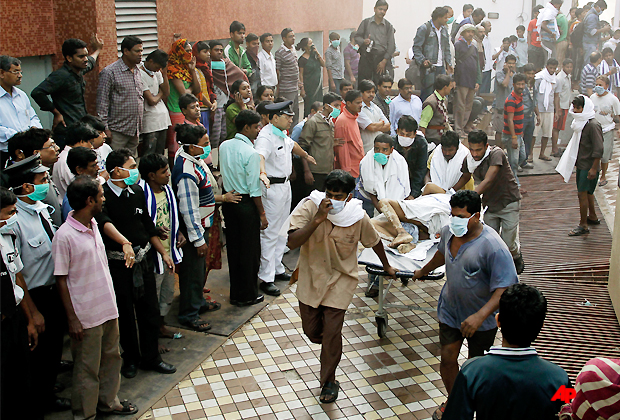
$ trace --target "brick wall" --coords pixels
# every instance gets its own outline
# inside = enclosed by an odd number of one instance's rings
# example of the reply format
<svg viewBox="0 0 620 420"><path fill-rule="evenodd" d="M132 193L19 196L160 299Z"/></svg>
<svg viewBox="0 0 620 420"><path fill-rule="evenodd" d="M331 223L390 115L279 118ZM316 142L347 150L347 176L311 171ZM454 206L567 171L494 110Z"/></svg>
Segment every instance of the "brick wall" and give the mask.
<svg viewBox="0 0 620 420"><path fill-rule="evenodd" d="M17 57L47 55L52 54L56 51L53 0L2 0L0 8L0 53Z"/></svg>

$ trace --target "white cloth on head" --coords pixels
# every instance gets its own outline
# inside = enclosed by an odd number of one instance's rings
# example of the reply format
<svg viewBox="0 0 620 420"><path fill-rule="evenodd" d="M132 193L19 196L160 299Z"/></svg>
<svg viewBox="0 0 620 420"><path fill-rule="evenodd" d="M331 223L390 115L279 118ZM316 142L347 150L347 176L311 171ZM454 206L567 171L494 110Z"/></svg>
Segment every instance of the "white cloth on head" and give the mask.
<svg viewBox="0 0 620 420"><path fill-rule="evenodd" d="M617 45L620 41L620 39L616 39L612 37L613 38L611 38L603 44L603 46L602 50L606 48L610 48L615 52Z"/></svg>
<svg viewBox="0 0 620 420"><path fill-rule="evenodd" d="M490 152L490 146L487 146L487 148L483 157L480 161L476 161L472 156L469 152L466 157L469 173L472 174L479 165L489 156Z"/></svg>
<svg viewBox="0 0 620 420"><path fill-rule="evenodd" d="M374 159L374 149L371 149L360 162L360 174L363 190L359 189L363 196L367 196L364 193L376 195L378 200L386 199L403 200L410 195L411 192L408 165L404 157L394 150L392 152L385 167Z"/></svg>
<svg viewBox="0 0 620 420"><path fill-rule="evenodd" d="M462 175L461 171L463 160L468 156L469 152L468 148L461 143L459 143L458 149L454 157L448 162L443 155L441 145L437 146L431 159L430 168L430 174L431 182L447 191L451 189L458 181Z"/></svg>
<svg viewBox="0 0 620 420"><path fill-rule="evenodd" d="M616 73L608 76L610 81L609 86L607 90L611 92L613 87L620 87L620 72L616 72ZM598 67L599 74L604 75L610 72L611 66L604 60L602 60ZM614 58L613 63L613 67L616 67L620 71L620 66Z"/></svg>
<svg viewBox="0 0 620 420"><path fill-rule="evenodd" d="M574 118L570 128L574 131L572 137L556 168L556 171L561 174L567 184L568 183L577 159L582 131L587 122L591 119L595 118L596 113L594 109L594 104L587 96L579 95L584 97L585 103L582 113L575 113L572 104L569 110L570 115Z"/></svg>
<svg viewBox="0 0 620 420"><path fill-rule="evenodd" d="M549 1L544 8L540 12L537 19L536 25L538 33L542 35L542 22L549 21L553 20L556 28L558 28L556 18L559 12L559 10ZM556 40L559 39L560 35L557 29L555 33Z"/></svg>
<svg viewBox="0 0 620 420"><path fill-rule="evenodd" d="M428 230L430 237L434 238L435 233L439 233L444 226L449 223L449 216L451 212L450 200L451 194L429 194L417 198L413 200L403 200L398 202L407 219L417 221L423 224Z"/></svg>
<svg viewBox="0 0 620 420"><path fill-rule="evenodd" d="M553 96L555 88L556 82L556 78L555 74L551 75L545 66L542 70L535 75L535 80L541 80L539 91L543 96L544 108L548 109L550 100Z"/></svg>

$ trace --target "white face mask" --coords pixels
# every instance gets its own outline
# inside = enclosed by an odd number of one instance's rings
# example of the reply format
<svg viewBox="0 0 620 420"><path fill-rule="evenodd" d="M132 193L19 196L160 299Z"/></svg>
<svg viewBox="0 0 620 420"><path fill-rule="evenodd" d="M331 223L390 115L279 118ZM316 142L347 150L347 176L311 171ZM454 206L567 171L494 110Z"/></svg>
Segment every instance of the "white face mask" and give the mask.
<svg viewBox="0 0 620 420"><path fill-rule="evenodd" d="M404 147L409 147L414 142L414 138L406 137L398 135L398 141L401 146Z"/></svg>
<svg viewBox="0 0 620 420"><path fill-rule="evenodd" d="M244 104L246 104L250 102L251 100L251 99L249 96L248 98L244 98L243 101Z"/></svg>
<svg viewBox="0 0 620 420"><path fill-rule="evenodd" d="M333 208L329 210L329 214L335 215L336 214L340 213L344 208L346 204L349 197L347 195L347 198L343 201L336 200L334 199L330 199L330 200L332 204Z"/></svg>
<svg viewBox="0 0 620 420"><path fill-rule="evenodd" d="M0 221L1 222L3 221L7 223L0 227L0 233L10 233L12 230L12 225L16 223L17 221L17 213L16 213L7 219Z"/></svg>

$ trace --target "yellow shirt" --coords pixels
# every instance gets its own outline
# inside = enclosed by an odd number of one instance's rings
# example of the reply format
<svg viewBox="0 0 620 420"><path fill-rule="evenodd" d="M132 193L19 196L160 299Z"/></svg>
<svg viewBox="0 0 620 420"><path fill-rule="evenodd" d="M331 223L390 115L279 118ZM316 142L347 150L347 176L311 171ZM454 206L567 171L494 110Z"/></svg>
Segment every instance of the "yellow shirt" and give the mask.
<svg viewBox="0 0 620 420"><path fill-rule="evenodd" d="M472 176L462 189L465 190L471 190L473 191L475 187L474 184L474 177ZM427 169L430 170L431 165L431 161L436 149L435 149L430 155L427 161Z"/></svg>
<svg viewBox="0 0 620 420"><path fill-rule="evenodd" d="M359 241L367 248L375 246L381 240L366 213L364 218L349 227L336 227L328 219L317 227L306 243L301 246L297 268L299 269L297 287L297 296L300 302L315 308L320 305L340 309L347 309L352 299L359 280L358 275L357 246ZM318 211L317 206L309 199L296 211L291 215L290 230L296 230L305 227L314 217Z"/></svg>

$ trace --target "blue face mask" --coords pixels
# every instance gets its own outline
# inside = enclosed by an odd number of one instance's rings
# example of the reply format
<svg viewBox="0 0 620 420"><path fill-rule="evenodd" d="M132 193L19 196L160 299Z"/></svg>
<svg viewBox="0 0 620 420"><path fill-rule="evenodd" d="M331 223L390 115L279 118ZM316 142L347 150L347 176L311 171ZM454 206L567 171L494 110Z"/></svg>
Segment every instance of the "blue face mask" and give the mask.
<svg viewBox="0 0 620 420"><path fill-rule="evenodd" d="M334 119L338 117L340 115L341 111L340 109L332 107L333 109L331 113L330 112L330 117L334 118Z"/></svg>
<svg viewBox="0 0 620 420"><path fill-rule="evenodd" d="M333 40L332 42L331 40L331 44L334 48L338 48L340 45L340 40Z"/></svg>
<svg viewBox="0 0 620 420"><path fill-rule="evenodd" d="M447 22L448 25L453 23L455 19L454 15L453 17L449 18Z"/></svg>
<svg viewBox="0 0 620 420"><path fill-rule="evenodd" d="M26 195L26 198L27 197L34 201L40 201L44 199L46 197L49 190L49 183L44 183L46 184L29 184L34 186L34 191L31 193Z"/></svg>
<svg viewBox="0 0 620 420"><path fill-rule="evenodd" d="M390 104L392 100L389 98L385 98L385 103L389 105Z"/></svg>
<svg viewBox="0 0 620 420"><path fill-rule="evenodd" d="M134 185L138 181L139 175L139 170L137 169L132 169L120 168L129 172L129 176L127 178L123 178L124 183L128 186ZM112 181L120 181L120 179L112 179Z"/></svg>
<svg viewBox="0 0 620 420"><path fill-rule="evenodd" d="M197 156L195 156L199 159L205 159L210 155L211 151L211 146L209 145L203 147L195 145L195 147L197 147L201 148L203 152L201 155Z"/></svg>
<svg viewBox="0 0 620 420"><path fill-rule="evenodd" d="M352 48L356 51L360 50L359 49L359 46L357 45L352 45Z"/></svg>
<svg viewBox="0 0 620 420"><path fill-rule="evenodd" d="M272 125L272 133L282 138L286 138L287 137L284 132L274 125Z"/></svg>
<svg viewBox="0 0 620 420"><path fill-rule="evenodd" d="M211 69L214 70L225 70L225 65L224 61L212 61L211 64Z"/></svg>
<svg viewBox="0 0 620 420"><path fill-rule="evenodd" d="M387 164L388 160L388 155L386 155L382 153L374 153L374 158L379 164L383 165Z"/></svg>
<svg viewBox="0 0 620 420"><path fill-rule="evenodd" d="M449 228L452 233L457 237L463 237L467 233L468 229L468 222L474 215L468 218L464 218L452 216L450 216L450 221Z"/></svg>
<svg viewBox="0 0 620 420"><path fill-rule="evenodd" d="M594 89L595 93L600 96L604 94L606 90L605 89L603 86L595 86Z"/></svg>

